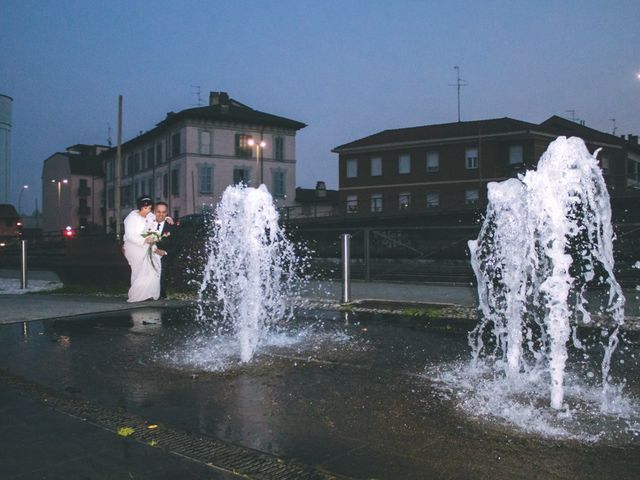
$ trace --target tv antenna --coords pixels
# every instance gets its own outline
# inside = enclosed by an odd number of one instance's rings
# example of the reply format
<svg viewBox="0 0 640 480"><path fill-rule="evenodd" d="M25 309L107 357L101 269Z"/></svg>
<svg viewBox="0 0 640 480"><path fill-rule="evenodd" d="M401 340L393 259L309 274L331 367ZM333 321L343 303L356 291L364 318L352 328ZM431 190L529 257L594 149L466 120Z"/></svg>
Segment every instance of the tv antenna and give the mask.
<svg viewBox="0 0 640 480"><path fill-rule="evenodd" d="M572 109L564 111L571 114L571 121L576 122L577 122L577 118L575 114L576 113L575 110Z"/></svg>
<svg viewBox="0 0 640 480"><path fill-rule="evenodd" d="M108 121L107 123L108 130L107 135L107 142L109 147L113 146L112 145L112 141L111 136L112 132L110 123Z"/></svg>
<svg viewBox="0 0 640 480"><path fill-rule="evenodd" d="M460 109L460 88L466 86L468 86L468 83L464 80L460 78L460 67L456 65L456 66L452 67L456 70L457 74L457 77L456 84L449 84L449 86L453 86L457 87L457 102L458 118L458 122L462 121L461 120Z"/></svg>
<svg viewBox="0 0 640 480"><path fill-rule="evenodd" d="M613 118L608 119L612 122L613 126L612 131L612 135L616 135L616 131L617 129L616 124L616 120L617 119Z"/></svg>
<svg viewBox="0 0 640 480"><path fill-rule="evenodd" d="M198 85L191 85L192 90L191 94L196 96L197 103L195 105L199 107L202 106L201 87Z"/></svg>

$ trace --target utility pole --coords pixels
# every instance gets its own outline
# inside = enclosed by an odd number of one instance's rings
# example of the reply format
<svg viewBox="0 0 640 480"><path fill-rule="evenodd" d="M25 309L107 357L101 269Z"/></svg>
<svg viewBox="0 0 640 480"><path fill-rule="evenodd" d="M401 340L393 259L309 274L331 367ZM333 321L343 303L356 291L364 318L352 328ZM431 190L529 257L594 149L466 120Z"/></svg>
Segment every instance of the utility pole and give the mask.
<svg viewBox="0 0 640 480"><path fill-rule="evenodd" d="M114 209L114 214L116 225L116 239L121 240L120 212L121 194L121 167L122 145L122 111L123 99L122 95L119 95L118 100L118 116L117 139L117 150L115 166Z"/></svg>
<svg viewBox="0 0 640 480"><path fill-rule="evenodd" d="M452 67L455 69L457 73L457 77L456 84L449 84L449 86L453 86L457 87L457 102L458 122L462 121L461 120L460 107L460 88L466 86L468 86L468 83L464 80L460 78L460 68L461 67L457 66Z"/></svg>

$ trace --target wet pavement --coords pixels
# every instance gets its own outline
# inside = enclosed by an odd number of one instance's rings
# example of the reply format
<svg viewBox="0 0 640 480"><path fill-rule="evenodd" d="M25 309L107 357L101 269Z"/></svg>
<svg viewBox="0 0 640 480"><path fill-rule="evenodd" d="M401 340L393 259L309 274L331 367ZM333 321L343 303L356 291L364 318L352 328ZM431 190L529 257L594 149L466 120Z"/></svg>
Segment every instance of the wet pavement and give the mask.
<svg viewBox="0 0 640 480"><path fill-rule="evenodd" d="M432 362L445 364L468 356L466 333L472 324L433 320L424 324L407 318L315 312L307 319L300 319L263 349L252 364L239 365L225 349L225 337L205 338L193 320L193 309L144 308L132 311L63 319L10 324L0 327L0 400L3 429L0 448L1 478L235 478L234 471L243 478L355 478L359 479L488 478L628 479L640 477L640 441L631 439L590 444L560 439L547 440L494 423L473 421L456 410L451 400L439 393L423 370ZM135 431L128 439L116 434L118 427L133 426ZM149 425L158 425L157 434L146 431ZM637 360L625 367L637 371Z"/></svg>

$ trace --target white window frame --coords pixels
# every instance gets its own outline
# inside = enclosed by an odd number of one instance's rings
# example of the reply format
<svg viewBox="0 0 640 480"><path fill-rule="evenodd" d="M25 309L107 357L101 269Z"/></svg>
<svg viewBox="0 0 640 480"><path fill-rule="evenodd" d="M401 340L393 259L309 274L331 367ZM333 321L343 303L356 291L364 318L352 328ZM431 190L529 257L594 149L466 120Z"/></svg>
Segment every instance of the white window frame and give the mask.
<svg viewBox="0 0 640 480"><path fill-rule="evenodd" d="M380 157L374 157L370 159L370 174L372 177L375 176L382 176L382 158Z"/></svg>
<svg viewBox="0 0 640 480"><path fill-rule="evenodd" d="M410 174L411 172L411 158L410 154L402 154L398 156L398 173L401 174Z"/></svg>
<svg viewBox="0 0 640 480"><path fill-rule="evenodd" d="M439 152L435 151L431 152L427 152L426 157L426 172L439 172Z"/></svg>
<svg viewBox="0 0 640 480"><path fill-rule="evenodd" d="M469 189L465 190L465 205L477 205L479 202L479 189Z"/></svg>
<svg viewBox="0 0 640 480"><path fill-rule="evenodd" d="M371 194L370 199L370 209L371 213L381 213L383 210L383 195L381 194Z"/></svg>
<svg viewBox="0 0 640 480"><path fill-rule="evenodd" d="M510 145L509 148L509 165L521 165L524 160L524 150L522 145Z"/></svg>
<svg viewBox="0 0 640 480"><path fill-rule="evenodd" d="M467 148L465 151L465 168L470 170L474 169L478 169L479 160L478 155L478 148Z"/></svg>
<svg viewBox="0 0 640 480"><path fill-rule="evenodd" d="M429 208L439 208L440 206L440 193L438 192L427 192L426 197L426 207Z"/></svg>
<svg viewBox="0 0 640 480"><path fill-rule="evenodd" d="M357 178L358 174L358 164L357 159L347 159L346 162L346 178Z"/></svg>
<svg viewBox="0 0 640 480"><path fill-rule="evenodd" d="M346 213L349 214L353 214L358 213L358 196L356 195L347 195L346 200Z"/></svg>
<svg viewBox="0 0 640 480"><path fill-rule="evenodd" d="M409 192L402 192L398 194L398 207L400 211L402 211L409 210L411 206L411 193Z"/></svg>

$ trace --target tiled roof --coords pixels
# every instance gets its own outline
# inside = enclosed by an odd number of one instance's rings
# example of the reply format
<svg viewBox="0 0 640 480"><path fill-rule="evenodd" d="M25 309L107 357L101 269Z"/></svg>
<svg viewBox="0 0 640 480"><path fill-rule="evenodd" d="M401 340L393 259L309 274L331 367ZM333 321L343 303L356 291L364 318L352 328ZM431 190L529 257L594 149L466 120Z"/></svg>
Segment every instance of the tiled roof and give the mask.
<svg viewBox="0 0 640 480"><path fill-rule="evenodd" d="M531 123L510 118L504 118L430 125L406 128L387 130L336 147L332 151L339 153L343 150L355 148L389 144L458 138L463 137L484 136L502 133L533 130L551 133L547 128Z"/></svg>
<svg viewBox="0 0 640 480"><path fill-rule="evenodd" d="M14 206L10 204L0 204L0 218L7 219L15 219L19 218L19 216Z"/></svg>

